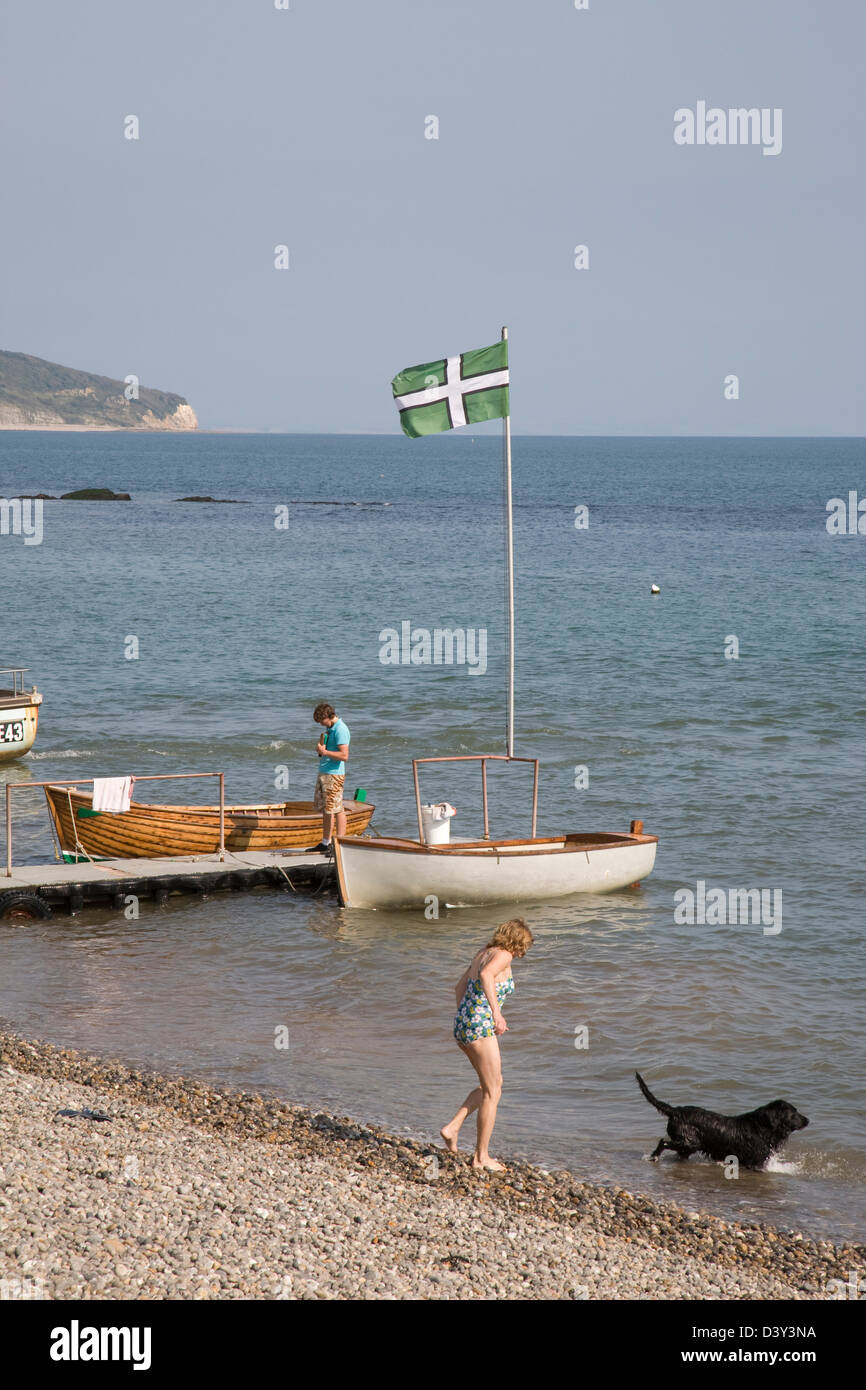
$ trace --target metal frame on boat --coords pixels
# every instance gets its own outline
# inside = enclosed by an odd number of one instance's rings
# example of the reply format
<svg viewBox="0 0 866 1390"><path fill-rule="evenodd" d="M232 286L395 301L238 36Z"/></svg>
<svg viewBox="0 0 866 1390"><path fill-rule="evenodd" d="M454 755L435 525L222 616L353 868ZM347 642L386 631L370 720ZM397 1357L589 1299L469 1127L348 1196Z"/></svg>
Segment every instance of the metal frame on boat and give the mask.
<svg viewBox="0 0 866 1390"><path fill-rule="evenodd" d="M530 763L534 768L531 835L534 839L536 834L539 770L539 760L507 754L479 754L475 755L450 755L416 758L412 760L417 816L419 831L419 841L424 841L424 835L418 767L422 764L431 763L481 761L484 840L489 839L489 822L487 776L487 762L493 761Z"/></svg>

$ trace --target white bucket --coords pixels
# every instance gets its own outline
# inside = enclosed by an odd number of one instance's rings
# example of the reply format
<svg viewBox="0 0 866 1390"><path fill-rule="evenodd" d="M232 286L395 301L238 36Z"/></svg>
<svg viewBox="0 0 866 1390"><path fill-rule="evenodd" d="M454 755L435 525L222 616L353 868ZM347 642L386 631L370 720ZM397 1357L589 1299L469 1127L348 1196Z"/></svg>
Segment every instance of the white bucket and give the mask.
<svg viewBox="0 0 866 1390"><path fill-rule="evenodd" d="M450 842L450 820L457 813L454 807L447 803L421 805L421 811L424 840L425 844L445 844Z"/></svg>

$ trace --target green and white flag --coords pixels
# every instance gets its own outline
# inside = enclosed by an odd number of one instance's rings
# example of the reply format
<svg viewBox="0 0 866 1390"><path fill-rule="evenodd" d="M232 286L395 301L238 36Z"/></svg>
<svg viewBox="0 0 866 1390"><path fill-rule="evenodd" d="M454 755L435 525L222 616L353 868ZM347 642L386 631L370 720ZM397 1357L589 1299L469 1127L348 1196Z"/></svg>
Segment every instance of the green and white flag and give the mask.
<svg viewBox="0 0 866 1390"><path fill-rule="evenodd" d="M507 341L501 341L491 346L405 369L393 377L392 388L404 434L414 438L496 418L506 417L509 413Z"/></svg>

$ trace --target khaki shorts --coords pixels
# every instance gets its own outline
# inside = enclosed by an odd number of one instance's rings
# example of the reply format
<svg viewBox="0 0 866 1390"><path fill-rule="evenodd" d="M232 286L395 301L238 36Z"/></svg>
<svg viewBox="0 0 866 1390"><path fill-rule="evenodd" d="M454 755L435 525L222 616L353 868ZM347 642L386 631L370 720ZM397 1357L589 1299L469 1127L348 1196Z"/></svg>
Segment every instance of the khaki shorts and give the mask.
<svg viewBox="0 0 866 1390"><path fill-rule="evenodd" d="M343 787L345 778L345 774L319 774L315 787L314 800L314 806L315 810L333 814L337 814L343 811Z"/></svg>

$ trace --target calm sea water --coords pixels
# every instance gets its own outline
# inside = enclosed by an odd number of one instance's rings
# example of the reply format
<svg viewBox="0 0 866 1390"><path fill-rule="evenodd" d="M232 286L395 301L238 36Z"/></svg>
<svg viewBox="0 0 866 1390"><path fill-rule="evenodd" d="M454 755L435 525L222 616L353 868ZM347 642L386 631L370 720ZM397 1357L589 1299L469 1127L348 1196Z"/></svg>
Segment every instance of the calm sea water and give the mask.
<svg viewBox="0 0 866 1390"><path fill-rule="evenodd" d="M661 837L656 870L638 891L524 907L538 943L517 968L504 1045L505 1089L493 1148L724 1214L841 1238L861 1236L864 1154L864 668L866 538L827 535L826 501L865 486L860 441L516 438L514 448L518 590L517 752L542 759L540 829L626 829L634 816ZM78 435L0 434L0 496L104 484L133 494L131 504L46 503L42 545L1 536L2 662L27 664L46 698L35 752L0 771L0 780L225 769L229 800L283 799L274 778L288 766L291 796L308 797L315 776L313 705L330 698L353 730L350 784L368 787L380 832L414 833L410 756L502 750L504 725L501 445L497 436L381 437ZM470 1087L473 1073L451 1039L455 980L503 911L447 911L439 918L340 910L335 901L264 892L144 907L135 923L105 909L0 932L0 1016L31 1035L306 1101L420 1136L433 1135ZM811 1118L772 1171L731 1180L713 1163L645 1162L664 1124L636 1089L636 1066L662 1099L736 1112L784 1096ZM382 665L379 632L407 620L415 627L480 627L488 632L488 668ZM701 879L710 887L775 889L782 897L782 931L766 935L760 924L690 925L674 921L674 894ZM526 833L529 813L526 771L516 766L491 773L493 833ZM480 827L478 776L451 769L430 775L424 794L458 806L458 834ZM16 856L34 863L53 857L41 792L16 797ZM180 504L173 499L201 493L245 499L246 506ZM574 529L575 505L589 506L589 528ZM288 530L274 528L277 505L289 504ZM273 1047L278 1026L289 1028L289 1051ZM139 638L138 660L124 658L127 637ZM590 785L575 788L575 768L586 767Z"/></svg>

